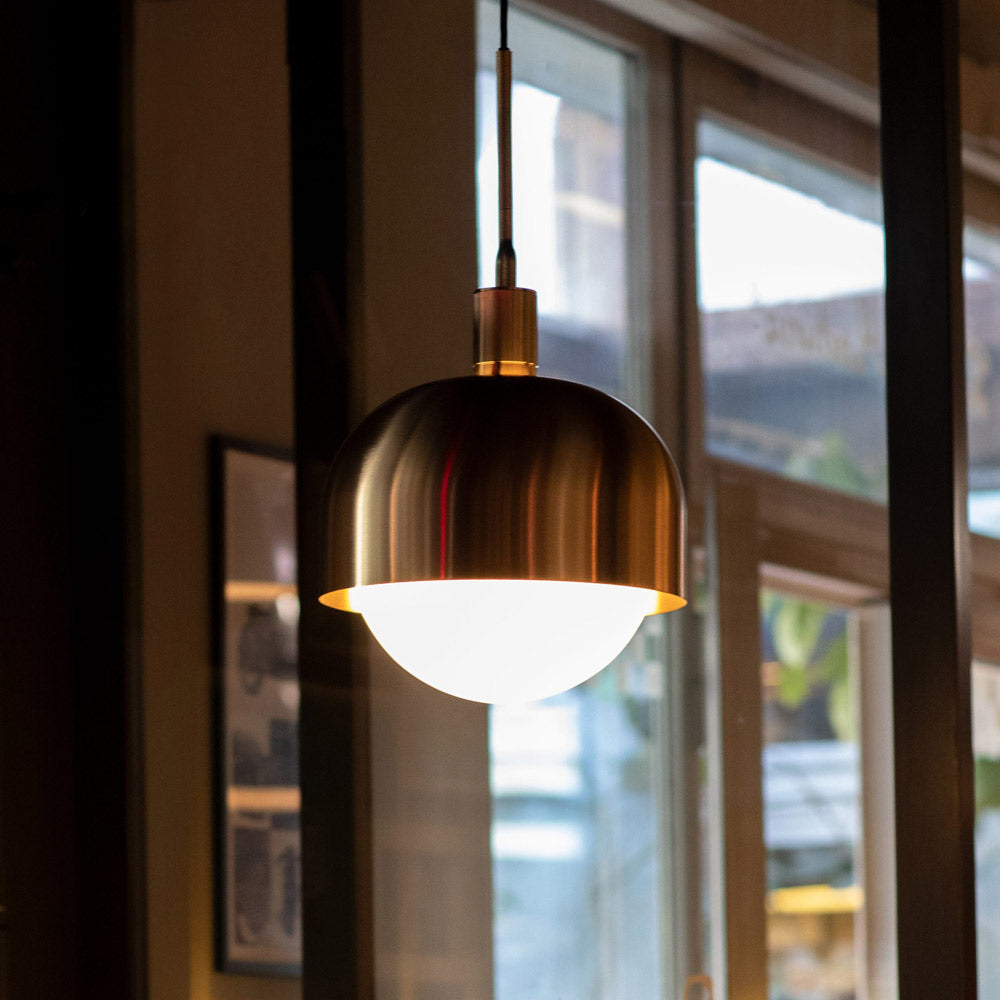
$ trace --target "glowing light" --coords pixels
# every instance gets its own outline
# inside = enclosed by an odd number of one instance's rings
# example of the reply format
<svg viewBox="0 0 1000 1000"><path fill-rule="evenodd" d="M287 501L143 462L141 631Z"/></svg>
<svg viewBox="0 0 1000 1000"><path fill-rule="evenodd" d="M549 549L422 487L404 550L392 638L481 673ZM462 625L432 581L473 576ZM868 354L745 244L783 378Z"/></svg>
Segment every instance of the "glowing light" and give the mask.
<svg viewBox="0 0 1000 1000"><path fill-rule="evenodd" d="M449 694L470 700L493 703L525 702L544 698L568 689L588 679L613 660L634 635L643 617L658 610L655 591L625 586L530 580L440 580L364 586L350 590L351 609L361 612L376 639L393 659L421 681Z"/></svg>
<svg viewBox="0 0 1000 1000"><path fill-rule="evenodd" d="M275 598L276 609L278 616L286 625L293 626L297 624L300 612L299 598L295 592L283 592Z"/></svg>
<svg viewBox="0 0 1000 1000"><path fill-rule="evenodd" d="M769 893L766 906L769 913L794 914L809 914L848 913L860 911L864 904L863 889L857 885L834 887L823 884L774 889Z"/></svg>

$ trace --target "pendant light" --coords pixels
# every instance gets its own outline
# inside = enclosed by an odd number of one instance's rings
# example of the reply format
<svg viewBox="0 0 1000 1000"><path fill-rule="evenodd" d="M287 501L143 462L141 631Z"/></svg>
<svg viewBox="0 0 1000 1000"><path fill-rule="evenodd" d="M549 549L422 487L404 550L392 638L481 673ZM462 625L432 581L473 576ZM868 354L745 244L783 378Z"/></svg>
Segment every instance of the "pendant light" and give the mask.
<svg viewBox="0 0 1000 1000"><path fill-rule="evenodd" d="M661 439L639 414L606 394L580 384L537 376L537 293L516 286L513 244L510 133L511 55L506 42L506 2L501 0L501 42L497 57L500 242L495 285L474 294L474 375L429 383L403 392L372 412L348 438L336 457L329 481L325 593L318 599L330 607L359 613L390 656L419 679L449 694L484 703L522 702L546 697L577 685L605 666L626 646L645 616L684 606L685 509L679 474Z"/></svg>

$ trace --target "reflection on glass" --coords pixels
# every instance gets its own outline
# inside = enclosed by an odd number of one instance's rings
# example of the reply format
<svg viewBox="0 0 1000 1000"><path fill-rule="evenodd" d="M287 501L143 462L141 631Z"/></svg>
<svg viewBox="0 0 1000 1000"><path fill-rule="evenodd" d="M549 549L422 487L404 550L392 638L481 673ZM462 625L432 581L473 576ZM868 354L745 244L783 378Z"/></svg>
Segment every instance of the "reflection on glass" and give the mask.
<svg viewBox="0 0 1000 1000"><path fill-rule="evenodd" d="M886 478L884 331L884 245L878 189L705 118L699 123L696 183L698 289L705 396L706 448L715 455L821 485L884 501ZM1000 538L1000 303L1000 237L970 225L964 235L965 318L970 475L969 520L974 531Z"/></svg>
<svg viewBox="0 0 1000 1000"><path fill-rule="evenodd" d="M299 760L298 601L296 579L294 464L290 461L223 444L220 448L219 495L222 501L224 573L221 609L218 755L221 767L219 790L221 912L224 916L219 960L226 971L243 972L266 965L294 974L300 969L302 948Z"/></svg>
<svg viewBox="0 0 1000 1000"><path fill-rule="evenodd" d="M886 483L883 304L884 266L879 190L704 118L699 124L696 169L697 257L707 448L716 455L794 478L873 498L884 498Z"/></svg>
<svg viewBox="0 0 1000 1000"><path fill-rule="evenodd" d="M855 670L849 611L765 590L761 606L762 639L764 828L767 865L767 935L771 1000L847 1000L856 996L863 974L858 961L864 934L862 923L860 769L854 694Z"/></svg>
<svg viewBox="0 0 1000 1000"><path fill-rule="evenodd" d="M1000 862L1000 666L978 662L973 664L972 679L973 744L975 763L976 822L975 831L977 942L979 996L984 1000L997 1000L1000 996Z"/></svg>
<svg viewBox="0 0 1000 1000"><path fill-rule="evenodd" d="M1000 311L1000 238L971 227L964 233L964 286L965 294L967 405L969 436L969 519L972 530L1000 538L1000 325L996 322Z"/></svg>
<svg viewBox="0 0 1000 1000"><path fill-rule="evenodd" d="M621 53L521 12L510 12L510 44L514 54L512 87L514 228L519 284L538 292L540 374L584 381L621 397L626 391L626 334L627 330L625 121L628 60ZM480 286L493 286L498 233L496 206L497 179L495 61L498 16L496 4L480 0L477 93L477 153Z"/></svg>

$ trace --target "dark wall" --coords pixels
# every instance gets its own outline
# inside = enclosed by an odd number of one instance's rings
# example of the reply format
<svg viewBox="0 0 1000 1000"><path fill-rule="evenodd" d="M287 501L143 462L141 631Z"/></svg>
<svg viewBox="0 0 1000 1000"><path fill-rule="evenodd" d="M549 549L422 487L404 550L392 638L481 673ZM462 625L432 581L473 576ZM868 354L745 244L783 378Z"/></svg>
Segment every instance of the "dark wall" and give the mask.
<svg viewBox="0 0 1000 1000"><path fill-rule="evenodd" d="M133 338L130 234L129 119L129 3L83 5L55 0L11 0L0 7L0 326L0 423L5 459L0 514L3 536L2 641L0 655L0 833L8 995L20 998L136 998L144 995L140 767L137 749L137 598Z"/></svg>

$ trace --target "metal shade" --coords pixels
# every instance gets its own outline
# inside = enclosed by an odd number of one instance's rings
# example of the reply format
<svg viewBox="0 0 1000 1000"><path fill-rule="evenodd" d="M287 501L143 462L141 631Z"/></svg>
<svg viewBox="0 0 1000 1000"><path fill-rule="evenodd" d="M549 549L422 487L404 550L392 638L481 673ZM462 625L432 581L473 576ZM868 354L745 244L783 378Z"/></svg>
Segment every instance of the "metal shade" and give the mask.
<svg viewBox="0 0 1000 1000"><path fill-rule="evenodd" d="M657 612L684 606L684 505L681 482L671 457L655 432L635 411L599 391L572 382L537 377L471 376L429 383L403 392L372 413L346 441L332 469L328 500L326 579L322 603L351 611L350 589L375 584L461 579L540 580L619 584L658 592Z"/></svg>

